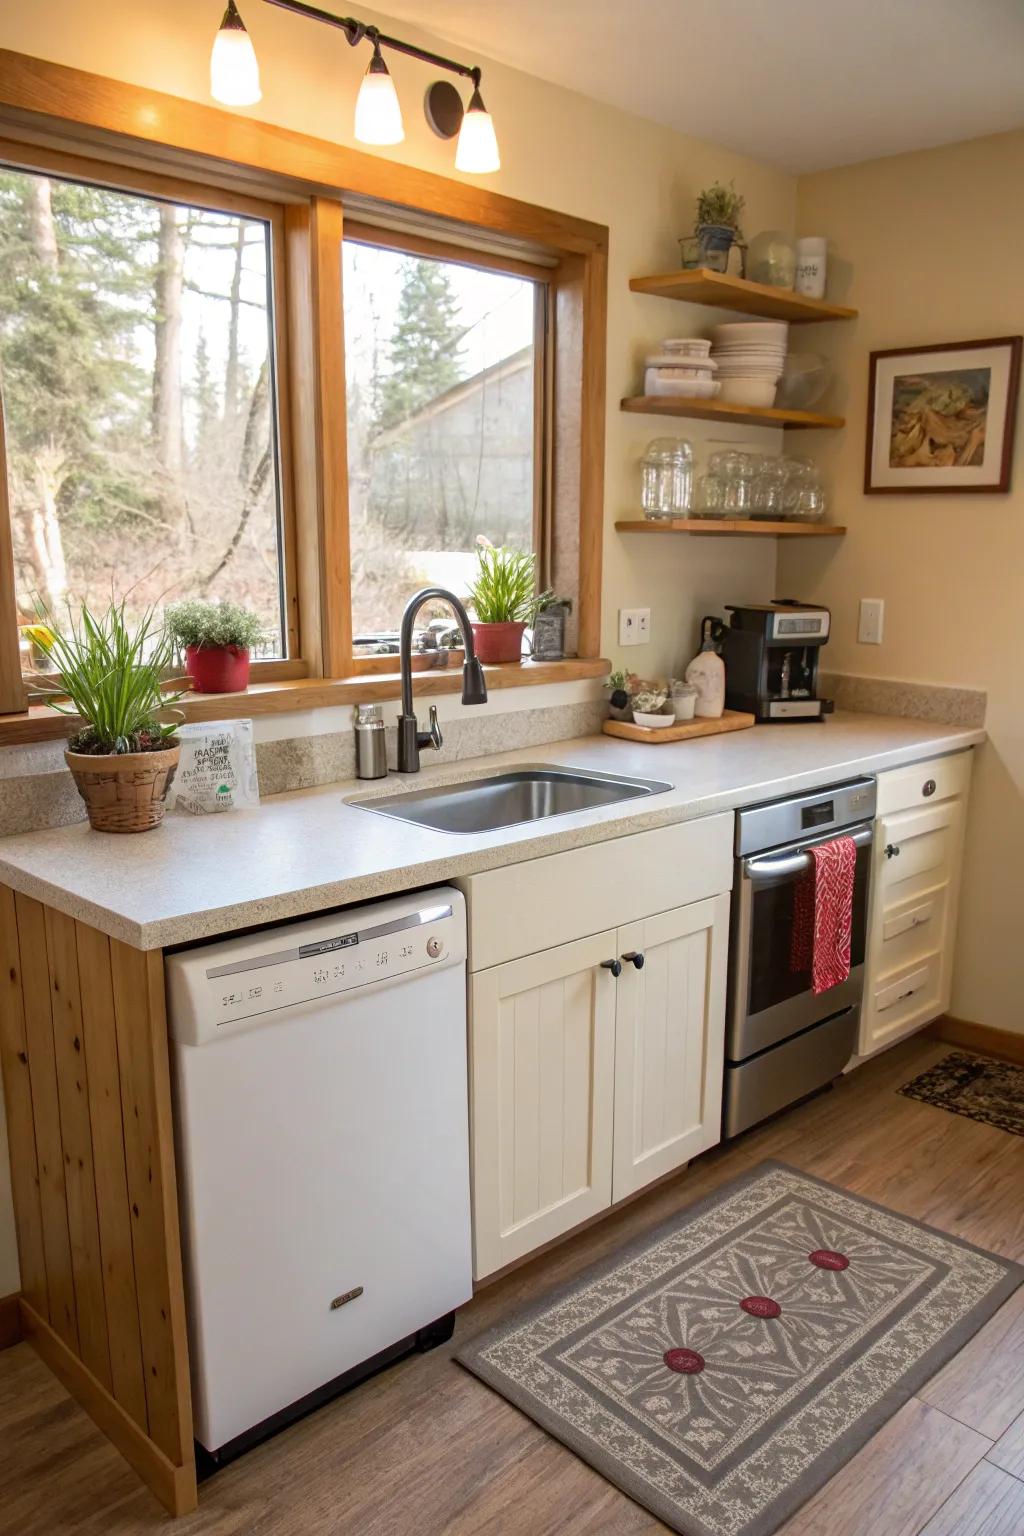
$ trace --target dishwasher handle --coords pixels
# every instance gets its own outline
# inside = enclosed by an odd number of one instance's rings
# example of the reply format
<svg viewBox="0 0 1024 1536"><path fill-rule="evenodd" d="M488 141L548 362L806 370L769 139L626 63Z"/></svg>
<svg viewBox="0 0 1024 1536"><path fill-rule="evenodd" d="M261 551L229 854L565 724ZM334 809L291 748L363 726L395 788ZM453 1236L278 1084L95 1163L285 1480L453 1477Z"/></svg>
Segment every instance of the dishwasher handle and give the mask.
<svg viewBox="0 0 1024 1536"><path fill-rule="evenodd" d="M813 860L808 846L794 852L747 859L743 864L743 874L753 885L782 878L796 877L806 873L812 868ZM836 836L850 835L858 849L870 845L874 833L869 825L847 834L837 832Z"/></svg>

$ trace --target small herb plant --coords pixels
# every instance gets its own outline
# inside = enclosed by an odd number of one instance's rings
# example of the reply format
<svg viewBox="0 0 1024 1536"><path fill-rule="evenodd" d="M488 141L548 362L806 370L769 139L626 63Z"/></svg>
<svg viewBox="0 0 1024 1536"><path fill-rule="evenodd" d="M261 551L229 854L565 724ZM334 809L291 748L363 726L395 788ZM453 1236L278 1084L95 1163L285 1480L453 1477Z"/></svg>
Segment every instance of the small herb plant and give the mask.
<svg viewBox="0 0 1024 1536"><path fill-rule="evenodd" d="M157 716L184 696L184 690L164 692L162 679L173 663L173 640L149 608L133 626L128 620L123 600L98 617L84 603L76 617L69 604L65 621L59 624L49 614L41 614L42 622L25 627L28 638L46 654L57 671L54 676L39 679L50 707L62 714L81 717L86 726L68 743L72 752L99 755L155 751L171 747L178 722L159 721Z"/></svg>
<svg viewBox="0 0 1024 1536"><path fill-rule="evenodd" d="M732 180L727 187L716 181L699 193L697 200L697 212L696 227L711 225L730 227L740 236L740 219L745 207L745 198L736 191Z"/></svg>
<svg viewBox="0 0 1024 1536"><path fill-rule="evenodd" d="M468 600L480 624L533 623L538 612L552 597L552 592L536 593L536 554L479 542L477 575L468 593Z"/></svg>
<svg viewBox="0 0 1024 1536"><path fill-rule="evenodd" d="M610 672L605 681L604 687L611 692L623 692L627 691L627 673L622 669Z"/></svg>
<svg viewBox="0 0 1024 1536"><path fill-rule="evenodd" d="M231 647L249 651L265 638L265 626L258 616L236 603L188 600L169 605L165 613L168 632L181 650L191 647L207 649Z"/></svg>

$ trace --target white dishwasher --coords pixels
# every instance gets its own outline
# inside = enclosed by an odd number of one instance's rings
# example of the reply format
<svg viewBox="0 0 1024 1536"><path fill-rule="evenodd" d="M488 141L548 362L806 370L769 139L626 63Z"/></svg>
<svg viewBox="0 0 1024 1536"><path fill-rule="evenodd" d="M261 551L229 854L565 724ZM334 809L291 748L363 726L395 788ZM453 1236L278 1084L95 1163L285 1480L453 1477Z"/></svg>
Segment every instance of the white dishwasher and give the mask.
<svg viewBox="0 0 1024 1536"><path fill-rule="evenodd" d="M472 1295L466 1045L465 908L459 891L440 888L181 951L166 958L175 1091L178 1174L189 1322L196 1440L219 1462L417 1342L423 1348L451 1335L452 1312Z"/></svg>

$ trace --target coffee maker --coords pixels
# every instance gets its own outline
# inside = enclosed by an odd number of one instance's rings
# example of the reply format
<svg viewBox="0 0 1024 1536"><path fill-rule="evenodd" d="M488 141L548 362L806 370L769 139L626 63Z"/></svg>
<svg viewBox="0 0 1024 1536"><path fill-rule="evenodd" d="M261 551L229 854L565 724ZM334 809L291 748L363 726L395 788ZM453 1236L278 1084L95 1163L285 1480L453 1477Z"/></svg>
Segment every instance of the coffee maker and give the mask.
<svg viewBox="0 0 1024 1536"><path fill-rule="evenodd" d="M817 675L821 649L828 639L830 626L830 610L786 599L763 605L726 605L731 618L718 635L726 672L726 707L752 713L758 722L821 719L833 710L833 701L817 696Z"/></svg>

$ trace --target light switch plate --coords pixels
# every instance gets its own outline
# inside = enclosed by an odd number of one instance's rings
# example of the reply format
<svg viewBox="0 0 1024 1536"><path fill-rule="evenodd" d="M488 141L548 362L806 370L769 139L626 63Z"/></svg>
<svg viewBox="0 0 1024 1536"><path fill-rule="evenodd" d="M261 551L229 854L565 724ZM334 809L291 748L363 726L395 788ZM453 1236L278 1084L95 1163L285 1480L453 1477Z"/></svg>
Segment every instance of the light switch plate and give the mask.
<svg viewBox="0 0 1024 1536"><path fill-rule="evenodd" d="M860 600L859 608L858 643L879 645L882 643L884 626L884 599L865 598Z"/></svg>
<svg viewBox="0 0 1024 1536"><path fill-rule="evenodd" d="M650 640L651 612L649 608L619 609L619 646L626 647L645 643Z"/></svg>

